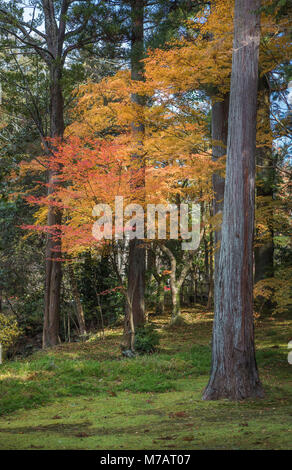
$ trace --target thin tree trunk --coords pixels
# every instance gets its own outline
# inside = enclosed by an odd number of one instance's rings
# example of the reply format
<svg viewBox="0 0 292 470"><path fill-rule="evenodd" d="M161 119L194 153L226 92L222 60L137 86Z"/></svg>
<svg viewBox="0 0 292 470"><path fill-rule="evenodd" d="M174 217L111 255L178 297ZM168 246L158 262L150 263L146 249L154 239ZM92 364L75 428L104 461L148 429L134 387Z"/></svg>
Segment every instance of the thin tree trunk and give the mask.
<svg viewBox="0 0 292 470"><path fill-rule="evenodd" d="M176 259L174 255L170 249L166 245L161 245L160 248L167 256L169 259L171 268L170 277L170 283L172 302L172 312L171 323L173 324L177 322L180 318L181 314L181 305L180 294L183 283L187 275L191 269L194 255L193 251L189 252L183 256L183 267L181 272L179 276L177 274L177 264Z"/></svg>
<svg viewBox="0 0 292 470"><path fill-rule="evenodd" d="M165 292L164 287L165 281L165 277L162 272L162 267L161 260L158 254L153 248L148 251L148 258L149 262L148 269L151 273L156 281L157 285L156 291L155 312L156 315L162 315L164 312Z"/></svg>
<svg viewBox="0 0 292 470"><path fill-rule="evenodd" d="M134 239L129 241L128 283L128 299L131 301L126 303L125 327L124 331L125 343L129 349L133 349L134 345L135 328L145 324L145 249L143 240ZM131 60L131 79L137 81L144 81L144 67L142 62L144 55L144 0L133 0L131 8L132 20ZM132 132L133 138L136 143L137 152L132 157L134 163L137 162L137 170L144 169L143 150L144 124L140 122L133 122L132 127ZM143 106L143 98L136 94L132 94L132 102L136 105ZM136 187L143 188L145 183L143 172L140 181L135 181Z"/></svg>
<svg viewBox="0 0 292 470"><path fill-rule="evenodd" d="M210 278L209 283L209 289L208 296L207 309L211 309L214 295L214 272L213 265L214 261L213 256L214 255L213 250L213 233L214 233L211 229L210 234L210 247L209 268L209 274Z"/></svg>
<svg viewBox="0 0 292 470"><path fill-rule="evenodd" d="M254 251L254 262L255 266L254 279L255 283L274 276L274 233L272 225L268 222L267 231L268 229L268 235L263 244L255 246ZM268 204L267 197L272 203L273 193L272 179L271 174L273 169L266 167L271 165L271 161L267 161L266 156L271 154L271 149L267 149L258 149L257 154L258 152L257 159L264 168L260 171L259 178L263 180L266 176L271 181L261 181L257 189L257 196L262 196L265 198L264 205ZM273 302L259 295L255 297L255 302L256 310L264 314L270 314L274 307ZM256 210L260 211L260 206L258 206ZM261 205L264 203L257 202Z"/></svg>
<svg viewBox="0 0 292 470"><path fill-rule="evenodd" d="M171 323L175 324L180 317L181 315L181 311L180 292L180 287L181 287L177 282L173 281L174 282L171 282L172 305L172 314Z"/></svg>
<svg viewBox="0 0 292 470"><path fill-rule="evenodd" d="M274 273L274 264L273 260L274 254L273 232L271 230L271 239L264 244L255 248L255 282L265 279L269 277L273 277Z"/></svg>
<svg viewBox="0 0 292 470"><path fill-rule="evenodd" d="M264 197L265 199L265 204L267 204L267 198L272 202L273 197L274 169L272 163L272 149L268 146L257 148L257 164L259 168L257 172L257 196ZM267 224L268 235L267 239L263 245L257 246L255 248L255 282L274 276L274 255L273 228L271 223ZM266 78L262 78L260 82L261 86L261 91L259 104L264 112L263 118L265 122L270 123L270 93L268 84ZM270 132L270 124L267 131Z"/></svg>
<svg viewBox="0 0 292 470"><path fill-rule="evenodd" d="M198 296L198 289L197 274L197 270L195 267L192 272L193 291L194 293L194 304L198 303L197 302Z"/></svg>
<svg viewBox="0 0 292 470"><path fill-rule="evenodd" d="M155 314L158 315L163 315L164 311L164 302L165 298L164 285L164 280L162 276L161 275L159 279L157 282L157 288L156 301Z"/></svg>
<svg viewBox="0 0 292 470"><path fill-rule="evenodd" d="M210 283L209 274L209 256L208 241L206 235L206 226L205 228L206 220L206 216L205 212L206 212L205 204L202 200L201 205L201 212L202 220L204 228L203 234L204 254L204 275L205 285L207 289L208 292L209 290Z"/></svg>
<svg viewBox="0 0 292 470"><path fill-rule="evenodd" d="M205 233L204 234L203 238L204 246L204 261L205 267L204 265L205 270L204 275L205 281L205 285L208 293L209 293L210 287L210 282L209 263L209 255L208 242Z"/></svg>
<svg viewBox="0 0 292 470"><path fill-rule="evenodd" d="M71 342L71 338L70 323L70 312L68 311L67 319L68 325L68 341L69 343Z"/></svg>
<svg viewBox="0 0 292 470"><path fill-rule="evenodd" d="M100 295L97 294L98 305L99 307L100 315L101 325L102 337L104 340L105 336L104 323L102 307L101 306Z"/></svg>
<svg viewBox="0 0 292 470"><path fill-rule="evenodd" d="M227 159L222 232L219 267L217 278L218 286L215 293L215 313L213 331L212 369L209 382L202 397L209 400L224 398L239 400L250 397L262 397L263 392L258 373L255 356L253 313L253 242L254 224L255 158L258 66L258 61L260 34L259 21L260 0L235 0L234 35L228 134Z"/></svg>
<svg viewBox="0 0 292 470"><path fill-rule="evenodd" d="M72 292L73 296L76 306L78 325L79 331L81 335L86 335L86 329L84 313L80 297L80 295L74 270L73 266L69 263L68 269L71 287Z"/></svg>

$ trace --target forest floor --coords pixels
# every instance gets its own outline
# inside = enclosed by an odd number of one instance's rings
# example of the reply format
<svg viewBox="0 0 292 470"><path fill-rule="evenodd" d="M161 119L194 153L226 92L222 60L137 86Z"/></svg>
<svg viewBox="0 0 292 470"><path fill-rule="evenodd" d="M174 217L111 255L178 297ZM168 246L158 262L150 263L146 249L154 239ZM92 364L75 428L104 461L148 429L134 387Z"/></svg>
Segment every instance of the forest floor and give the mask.
<svg viewBox="0 0 292 470"><path fill-rule="evenodd" d="M276 317L256 320L256 341L259 370L266 394L264 399L253 401L231 402L227 400L207 402L201 400L202 392L207 383L210 370L212 315L199 308L195 310L184 310L186 325L174 328L168 326L169 316L149 318L157 326L161 339L160 351L154 354L130 359L121 357L119 346L122 332L121 328L106 329L104 340L98 335L83 343L63 344L48 352L40 351L23 360L9 361L0 366L0 449L182 449L292 449L292 367L287 360L288 353L287 344L292 338L292 319Z"/></svg>

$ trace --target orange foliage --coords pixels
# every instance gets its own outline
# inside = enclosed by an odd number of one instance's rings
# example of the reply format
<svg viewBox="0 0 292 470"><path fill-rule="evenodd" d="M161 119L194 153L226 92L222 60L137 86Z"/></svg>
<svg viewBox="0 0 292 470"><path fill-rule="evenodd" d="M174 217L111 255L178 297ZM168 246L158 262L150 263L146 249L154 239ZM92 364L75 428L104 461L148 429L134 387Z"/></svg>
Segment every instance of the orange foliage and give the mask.
<svg viewBox="0 0 292 470"><path fill-rule="evenodd" d="M218 99L229 90L232 54L233 26L233 0L218 0L187 22L188 36L170 44L166 50L150 51L145 63L145 82L131 82L129 70L119 71L114 77L107 77L99 83L89 83L80 87L76 93L76 105L72 116L73 121L67 128L65 134L66 140L58 149L53 159L44 163L58 171L57 188L53 198L27 198L32 203L61 206L64 210L64 222L62 228L63 250L72 253L97 243L90 233L93 222L92 209L97 202L113 205L115 196L124 195L125 202L156 203L169 202L179 195L182 200L190 201L201 198L205 201L212 201L211 175L216 170L221 169L225 162L213 163L211 157L211 142L208 117L210 109L210 99ZM287 25L284 19L277 24L272 17L262 15L262 45L260 54L261 74L266 73L288 58L291 51L291 45L287 40ZM145 130L142 145L145 179L145 187L133 191L133 178L139 178L139 171L131 158L138 142L133 140L131 125L136 122L143 123ZM261 112L259 112L259 145L271 144L271 132L261 125ZM145 106L136 105L130 100L133 92L145 97Z"/></svg>

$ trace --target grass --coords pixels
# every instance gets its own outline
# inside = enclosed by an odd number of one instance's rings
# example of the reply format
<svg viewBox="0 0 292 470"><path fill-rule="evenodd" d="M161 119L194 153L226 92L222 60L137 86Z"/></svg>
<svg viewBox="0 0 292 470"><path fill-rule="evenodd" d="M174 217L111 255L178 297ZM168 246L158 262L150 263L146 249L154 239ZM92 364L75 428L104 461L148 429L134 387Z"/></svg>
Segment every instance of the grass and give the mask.
<svg viewBox="0 0 292 470"><path fill-rule="evenodd" d="M161 340L160 351L152 355L128 359L122 357L119 348L122 333L119 328L107 330L104 341L97 336L84 343L63 344L48 352L41 351L24 360L6 362L0 368L0 449L292 449L292 367L287 360L287 343L291 339L292 321L285 318L274 317L256 322L257 356L260 373L266 393L265 398L257 401L231 402L224 400L216 402L205 402L201 400L202 392L208 380L211 356L211 340L212 314L197 310L184 311L186 326L169 328L167 317L155 317L151 319L158 327Z"/></svg>

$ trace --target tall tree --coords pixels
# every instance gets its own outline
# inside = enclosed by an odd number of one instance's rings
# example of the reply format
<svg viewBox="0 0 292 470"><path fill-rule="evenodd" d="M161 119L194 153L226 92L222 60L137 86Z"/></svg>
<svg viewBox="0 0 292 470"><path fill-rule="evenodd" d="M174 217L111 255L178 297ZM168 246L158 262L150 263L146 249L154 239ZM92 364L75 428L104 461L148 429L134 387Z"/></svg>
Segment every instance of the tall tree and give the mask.
<svg viewBox="0 0 292 470"><path fill-rule="evenodd" d="M106 27L102 26L101 16L106 14L103 2L62 0L58 3L52 0L32 1L33 15L29 21L24 21L21 8L17 7L17 2L6 2L0 9L0 31L8 39L14 37L13 48L24 47L28 54L32 51L40 56L46 65L49 72L50 82L50 123L49 136L45 132L40 114L35 112L35 123L40 133L47 153L54 159L54 146L47 141L46 136L55 139L62 139L64 131L64 95L62 82L66 59L70 53L95 42L102 37L101 28L103 32L103 37L107 35L111 22L106 23ZM47 236L46 249L46 270L43 347L55 346L59 341L59 329L60 297L62 272L60 259L61 245L61 240L55 228L61 224L62 214L54 203L48 209L47 224L49 228ZM53 201L57 174L55 169L49 169L47 179L48 193Z"/></svg>
<svg viewBox="0 0 292 470"><path fill-rule="evenodd" d="M128 281L128 289L127 296L128 300L126 308L125 325L125 335L127 347L132 349L133 345L133 338L135 333L132 329L145 324L145 249L143 240L139 240L135 238L129 241ZM131 5L132 37L131 35L131 79L135 81L144 81L144 66L143 62L144 54L144 0L132 0ZM143 138L145 130L143 122L138 119L132 123L132 130L133 138L136 144L136 148L132 158L135 162L136 172L142 169L141 176L136 184L142 187L145 185L145 172L143 153ZM133 103L139 107L143 106L144 99L139 94L133 93L131 99Z"/></svg>
<svg viewBox="0 0 292 470"><path fill-rule="evenodd" d="M150 43L162 43L178 30L179 26L188 13L192 10L193 6L191 2L183 0L171 2L164 2L159 0L155 2L142 0L130 0L131 10L131 79L135 81L144 81L144 48L145 50L144 26L146 21L151 32L147 38ZM132 239L129 244L128 277L128 289L127 296L128 300L126 308L125 327L125 333L126 343L129 348L133 339L134 331L130 330L145 323L145 247L143 241L136 239ZM143 145L143 139L145 130L143 122L138 120L132 123L132 131L134 139L136 142L136 150L132 158L138 161L137 166L138 171L144 168ZM144 106L144 98L138 94L132 94L132 102L139 107ZM144 186L143 176L144 172L142 171L140 185Z"/></svg>
<svg viewBox="0 0 292 470"><path fill-rule="evenodd" d="M208 400L226 398L238 400L250 397L259 397L263 395L262 387L259 379L255 356L253 314L253 247L255 192L255 158L258 64L260 36L260 0L235 0L234 21L234 36L229 116L226 174L221 246L220 253L219 270L217 278L218 285L215 295L215 313L213 331L212 369L209 382L202 397Z"/></svg>

